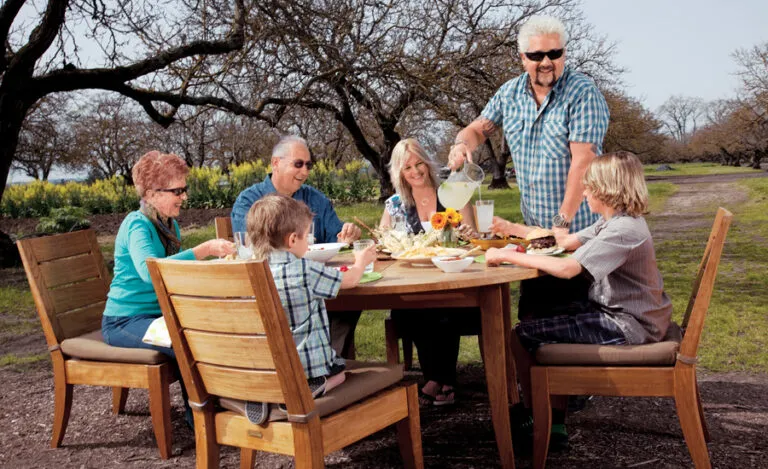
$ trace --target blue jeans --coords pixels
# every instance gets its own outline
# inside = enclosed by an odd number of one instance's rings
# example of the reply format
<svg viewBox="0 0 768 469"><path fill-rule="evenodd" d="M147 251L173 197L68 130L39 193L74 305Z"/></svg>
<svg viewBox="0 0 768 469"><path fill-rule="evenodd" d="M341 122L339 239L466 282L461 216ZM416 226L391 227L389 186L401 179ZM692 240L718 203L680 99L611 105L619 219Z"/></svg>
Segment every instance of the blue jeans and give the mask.
<svg viewBox="0 0 768 469"><path fill-rule="evenodd" d="M191 410L189 406L187 393L179 371L174 352L172 348L158 346L144 343L142 339L152 321L154 321L159 316L149 315L125 316L108 316L104 315L102 321L102 334L106 343L112 346L119 347L150 349L155 350L168 356L173 360L171 364L172 371L179 381L185 408L185 418L189 426L193 428L193 424L191 424Z"/></svg>
<svg viewBox="0 0 768 469"><path fill-rule="evenodd" d="M102 323L102 334L106 343L116 347L151 349L164 354L175 360L175 355L172 348L158 346L144 343L142 339L149 326L158 316L150 315L138 315L136 316L103 316Z"/></svg>

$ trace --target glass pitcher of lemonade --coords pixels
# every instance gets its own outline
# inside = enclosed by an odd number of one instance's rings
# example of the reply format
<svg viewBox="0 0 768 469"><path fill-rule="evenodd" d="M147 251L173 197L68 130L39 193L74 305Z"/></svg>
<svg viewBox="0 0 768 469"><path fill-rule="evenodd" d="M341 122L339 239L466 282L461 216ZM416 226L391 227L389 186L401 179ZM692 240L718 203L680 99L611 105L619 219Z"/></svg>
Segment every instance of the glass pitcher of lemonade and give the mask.
<svg viewBox="0 0 768 469"><path fill-rule="evenodd" d="M442 183L438 189L438 198L441 204L446 208L452 208L459 210L465 206L471 198L475 190L479 188L484 178L484 172L482 168L474 163L466 162L461 171L451 173L447 179Z"/></svg>

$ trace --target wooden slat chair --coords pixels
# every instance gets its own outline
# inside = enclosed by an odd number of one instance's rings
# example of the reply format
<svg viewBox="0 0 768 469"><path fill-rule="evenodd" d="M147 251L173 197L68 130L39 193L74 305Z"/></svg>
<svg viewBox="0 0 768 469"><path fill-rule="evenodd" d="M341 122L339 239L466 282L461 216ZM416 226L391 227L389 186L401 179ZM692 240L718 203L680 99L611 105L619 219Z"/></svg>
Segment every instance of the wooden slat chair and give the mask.
<svg viewBox="0 0 768 469"><path fill-rule="evenodd" d="M733 215L721 207L717 213L697 274L682 326L685 331L681 341L668 336L663 342L637 346L605 346L578 344L554 344L541 346L536 353L536 365L531 368L534 427L534 468L544 468L548 450L551 422L551 396L570 395L644 396L653 397L674 397L677 411L684 437L696 468L711 468L706 442L709 438L696 379L697 350L727 232ZM680 332L675 325L669 329Z"/></svg>
<svg viewBox="0 0 768 469"><path fill-rule="evenodd" d="M423 468L417 391L415 384L399 385L403 375L401 366L369 365L348 361L347 380L324 397L313 400L270 270L266 263L257 261L236 261L223 263L163 260L149 260L148 264L194 413L198 468L217 468L219 463L219 444L241 447L241 468L252 468L255 449L294 456L297 468L324 468L324 456L392 424L397 426L400 450L406 467ZM251 424L242 411L245 401L284 404L286 413L273 408L269 421L262 425ZM217 409L217 401L229 410Z"/></svg>
<svg viewBox="0 0 768 469"><path fill-rule="evenodd" d="M101 322L111 278L105 267L94 230L85 230L66 234L21 240L17 243L51 356L53 366L55 391L53 433L50 447L60 447L65 433L71 408L73 385L92 385L113 387L113 414L123 413L129 388L149 389L150 409L155 435L161 457L166 460L171 454L171 434L169 384L175 380L166 356L154 350L112 347L104 343L101 333Z"/></svg>
<svg viewBox="0 0 768 469"><path fill-rule="evenodd" d="M222 239L226 239L230 241L233 241L234 236L230 217L216 217L214 221L215 225L216 238Z"/></svg>

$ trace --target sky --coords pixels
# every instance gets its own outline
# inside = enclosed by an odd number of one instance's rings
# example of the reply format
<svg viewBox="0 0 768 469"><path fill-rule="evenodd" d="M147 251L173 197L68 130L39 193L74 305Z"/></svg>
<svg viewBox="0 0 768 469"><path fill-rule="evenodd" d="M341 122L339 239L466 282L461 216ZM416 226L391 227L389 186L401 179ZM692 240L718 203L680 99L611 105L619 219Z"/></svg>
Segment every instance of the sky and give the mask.
<svg viewBox="0 0 768 469"><path fill-rule="evenodd" d="M640 99L647 108L654 111L672 95L699 97L706 101L736 97L740 79L734 75L739 65L730 55L736 50L768 42L768 0L582 0L582 8L586 20L594 26L596 32L617 43L616 62L628 70L624 77L627 92L630 96Z"/></svg>
<svg viewBox="0 0 768 469"><path fill-rule="evenodd" d="M730 55L736 50L768 42L768 0L582 0L582 8L586 20L594 26L596 33L606 36L608 40L617 43L616 63L628 70L623 79L628 94L640 100L649 110L655 111L672 95L699 97L706 101L736 97L740 81L735 75L739 65ZM11 174L10 181L17 182L28 180L26 176L17 172ZM62 173L55 171L51 178L62 177Z"/></svg>

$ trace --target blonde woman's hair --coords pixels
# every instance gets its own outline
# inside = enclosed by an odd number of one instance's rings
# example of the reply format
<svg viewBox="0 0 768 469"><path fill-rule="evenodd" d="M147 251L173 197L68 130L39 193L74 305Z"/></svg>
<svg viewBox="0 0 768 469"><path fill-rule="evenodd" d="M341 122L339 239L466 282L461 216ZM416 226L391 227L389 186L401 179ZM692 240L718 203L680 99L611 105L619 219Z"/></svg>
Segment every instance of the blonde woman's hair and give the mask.
<svg viewBox="0 0 768 469"><path fill-rule="evenodd" d="M584 186L599 200L615 210L634 217L648 213L648 191L641 162L633 153L625 151L619 151L600 156L594 159L589 166L583 179Z"/></svg>
<svg viewBox="0 0 768 469"><path fill-rule="evenodd" d="M400 196L406 206L415 206L411 185L406 181L403 173L403 169L409 157L409 153L415 154L428 168L429 185L435 189L439 186L439 182L437 164L426 152L416 139L412 138L407 138L398 142L392 152L389 169L391 180L396 191Z"/></svg>
<svg viewBox="0 0 768 469"><path fill-rule="evenodd" d="M293 233L297 233L302 238L313 219L314 215L307 205L290 197L277 194L270 194L254 203L248 213L246 220L246 225L248 236L251 241L253 254L256 259L263 260L267 258L272 251L286 248L285 241L286 237Z"/></svg>

